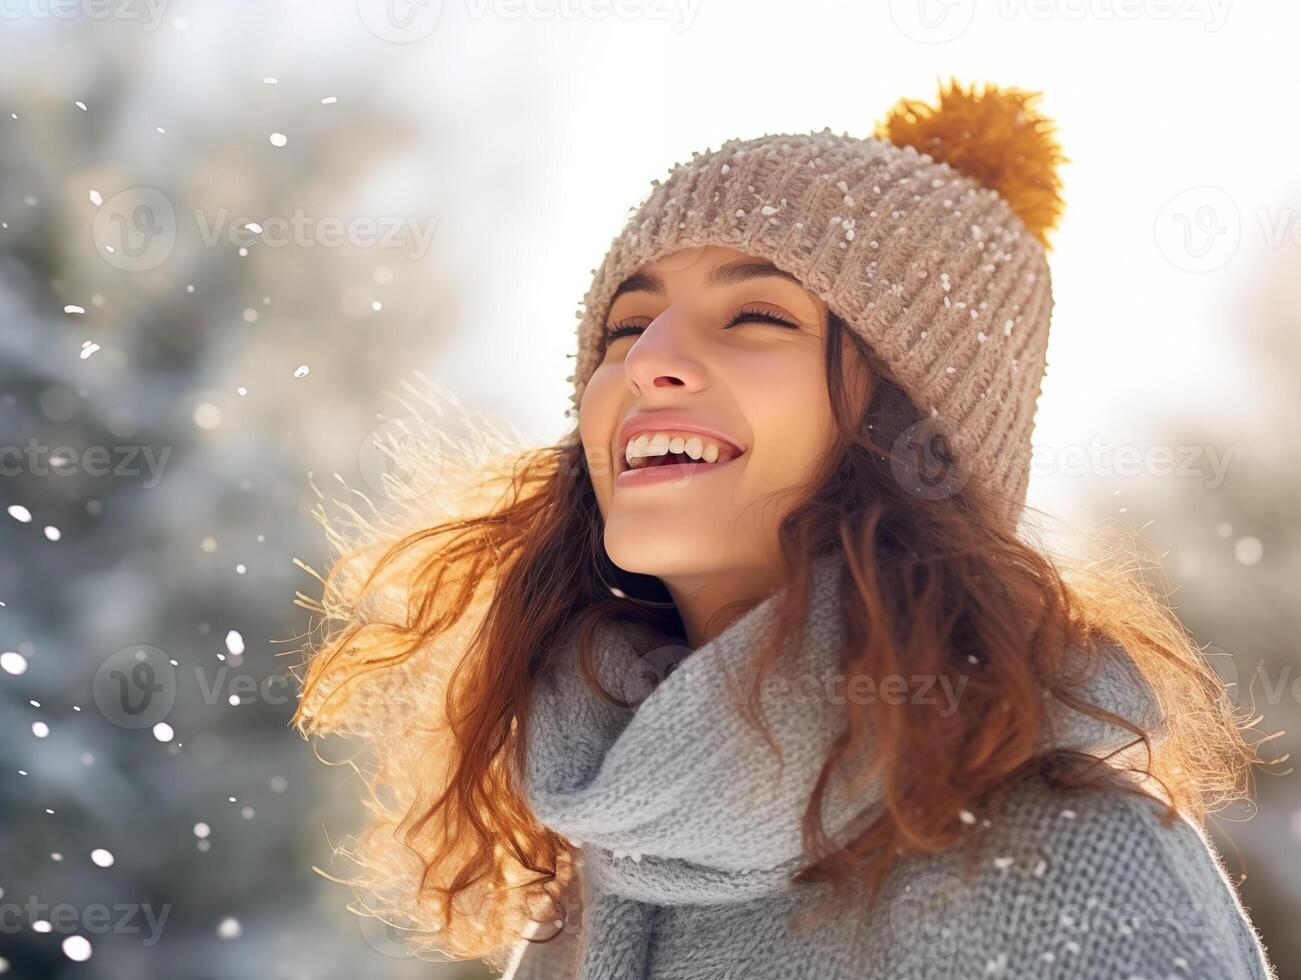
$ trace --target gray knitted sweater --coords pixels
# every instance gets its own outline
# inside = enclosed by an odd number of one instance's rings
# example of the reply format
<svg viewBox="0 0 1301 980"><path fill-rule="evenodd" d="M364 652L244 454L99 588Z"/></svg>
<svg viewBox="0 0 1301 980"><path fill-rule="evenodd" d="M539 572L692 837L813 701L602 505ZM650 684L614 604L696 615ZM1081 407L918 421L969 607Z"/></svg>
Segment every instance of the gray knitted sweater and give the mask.
<svg viewBox="0 0 1301 980"><path fill-rule="evenodd" d="M1210 841L1183 818L1165 827L1157 802L1127 792L1097 788L1068 792L1032 775L1004 788L982 813L965 815L972 844L949 853L906 859L896 868L875 904L855 897L809 929L794 920L831 886L790 884L789 875L804 864L799 824L821 756L838 732L843 711L827 697L795 697L791 686L764 700L765 714L788 762L780 770L767 764L771 750L731 711L728 671L740 668L772 612L770 599L694 653L629 628L601 638L600 677L633 707L615 707L591 694L575 672L571 646L536 687L524 784L537 817L579 847L578 875L570 884L568 925L550 942L520 942L503 980L851 980L968 980L985 977L1088 980L1273 980L1275 974ZM793 679L826 669L840 639L836 563L823 561L817 567L804 643L788 668ZM1123 656L1106 662L1089 689L1089 698L1151 729L1160 727L1151 693ZM1055 717L1051 738L1055 746L1110 752L1132 736L1071 711ZM873 792L833 781L824 821L833 838L847 840L871 811ZM646 660L670 663L668 675L646 684Z"/></svg>

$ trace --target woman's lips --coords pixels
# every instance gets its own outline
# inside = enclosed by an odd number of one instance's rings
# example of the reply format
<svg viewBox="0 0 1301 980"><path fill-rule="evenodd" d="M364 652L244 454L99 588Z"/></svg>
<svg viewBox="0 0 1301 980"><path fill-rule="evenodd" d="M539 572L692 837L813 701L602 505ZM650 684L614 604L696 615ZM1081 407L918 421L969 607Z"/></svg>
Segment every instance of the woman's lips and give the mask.
<svg viewBox="0 0 1301 980"><path fill-rule="evenodd" d="M744 453L725 462L709 463L694 460L682 463L658 464L631 469L625 469L617 475L615 482L616 486L633 486L661 482L667 480L681 480L687 482L710 471L724 470L744 457Z"/></svg>

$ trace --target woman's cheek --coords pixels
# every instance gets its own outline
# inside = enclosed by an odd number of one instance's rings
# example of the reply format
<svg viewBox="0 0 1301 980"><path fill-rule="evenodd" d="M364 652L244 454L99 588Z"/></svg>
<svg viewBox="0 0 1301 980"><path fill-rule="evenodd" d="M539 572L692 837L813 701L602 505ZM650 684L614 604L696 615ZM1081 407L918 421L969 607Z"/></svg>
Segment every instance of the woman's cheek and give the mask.
<svg viewBox="0 0 1301 980"><path fill-rule="evenodd" d="M620 416L622 369L620 364L608 363L602 365L594 372L584 390L579 409L579 429L584 449L585 463L603 509L617 471L610 448Z"/></svg>
<svg viewBox="0 0 1301 980"><path fill-rule="evenodd" d="M783 351L781 357L755 359L731 383L735 400L751 431L761 472L754 475L771 489L799 484L811 474L814 462L831 435L831 415L821 356L792 357L793 351Z"/></svg>

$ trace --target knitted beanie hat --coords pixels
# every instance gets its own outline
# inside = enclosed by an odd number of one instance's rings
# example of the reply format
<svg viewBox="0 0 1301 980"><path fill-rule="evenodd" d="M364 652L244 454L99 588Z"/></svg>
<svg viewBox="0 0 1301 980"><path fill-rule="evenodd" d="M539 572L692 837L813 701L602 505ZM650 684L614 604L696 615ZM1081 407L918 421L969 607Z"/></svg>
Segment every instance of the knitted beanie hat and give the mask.
<svg viewBox="0 0 1301 980"><path fill-rule="evenodd" d="M664 182L658 180L613 241L580 307L571 415L576 418L585 386L601 360L603 333L614 289L640 266L686 247L714 245L739 249L792 273L869 344L952 448L965 475L981 481L1015 514L1023 507L1028 484L1033 421L1044 372L1052 301L1047 238L1063 208L1056 166L1064 161L1050 122L1031 107L1041 94L986 86L983 93L951 82L935 107L903 98L867 139L821 131L730 140L674 166Z"/></svg>

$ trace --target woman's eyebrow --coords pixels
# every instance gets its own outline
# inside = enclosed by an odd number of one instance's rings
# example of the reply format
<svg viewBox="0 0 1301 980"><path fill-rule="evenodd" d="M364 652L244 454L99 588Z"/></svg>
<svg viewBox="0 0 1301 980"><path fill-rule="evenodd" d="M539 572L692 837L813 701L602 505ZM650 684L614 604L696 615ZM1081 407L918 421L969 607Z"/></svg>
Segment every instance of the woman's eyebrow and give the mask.
<svg viewBox="0 0 1301 980"><path fill-rule="evenodd" d="M757 279L773 277L785 279L803 288L803 283L794 275L766 261L740 261L716 265L706 277L707 286L733 285ZM634 292L648 292L660 295L665 293L664 281L652 273L642 272L628 277L618 286L610 300L610 306L623 294Z"/></svg>

